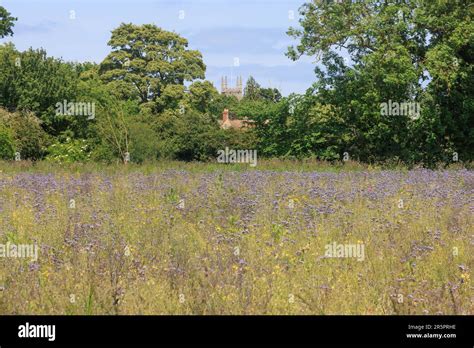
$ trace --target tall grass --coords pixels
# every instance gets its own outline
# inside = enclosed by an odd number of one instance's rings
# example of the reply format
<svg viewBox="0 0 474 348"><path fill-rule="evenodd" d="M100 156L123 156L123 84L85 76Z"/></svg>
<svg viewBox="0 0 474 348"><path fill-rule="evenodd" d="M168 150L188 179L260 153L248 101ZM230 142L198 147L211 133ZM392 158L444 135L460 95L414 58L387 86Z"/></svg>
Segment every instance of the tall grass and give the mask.
<svg viewBox="0 0 474 348"><path fill-rule="evenodd" d="M474 172L464 169L432 171L421 169L384 170L354 163L338 166L317 162L292 162L264 161L254 169L245 165L233 165L168 162L141 165L111 166L92 164L60 166L47 163L0 163L0 244L38 244L39 256L37 261L26 258L0 257L0 314L474 314L472 274L474 243L473 214ZM359 261L354 257L329 257L325 252L327 244L364 245L364 259Z"/></svg>

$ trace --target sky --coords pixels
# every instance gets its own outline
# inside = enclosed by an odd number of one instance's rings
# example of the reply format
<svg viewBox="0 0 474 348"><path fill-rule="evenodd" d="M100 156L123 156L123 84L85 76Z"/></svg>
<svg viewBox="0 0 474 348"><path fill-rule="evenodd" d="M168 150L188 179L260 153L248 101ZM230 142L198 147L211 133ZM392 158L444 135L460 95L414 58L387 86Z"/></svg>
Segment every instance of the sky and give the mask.
<svg viewBox="0 0 474 348"><path fill-rule="evenodd" d="M207 68L206 77L220 91L220 77L227 74L230 86L234 85L236 76L243 76L244 83L249 76L253 76L262 86L277 88L285 95L292 93L303 93L315 80L313 58L303 57L295 63L285 56L288 46L296 42L285 33L290 26L297 27L299 15L298 10L305 0L0 0L0 5L5 7L18 20L13 28L14 36L1 39L0 43L12 41L19 50L44 47L49 55L71 61L93 61L99 64L111 50L107 44L111 35L111 31L122 23L146 24L151 23L169 31L174 31L189 40L189 48L200 50Z"/></svg>

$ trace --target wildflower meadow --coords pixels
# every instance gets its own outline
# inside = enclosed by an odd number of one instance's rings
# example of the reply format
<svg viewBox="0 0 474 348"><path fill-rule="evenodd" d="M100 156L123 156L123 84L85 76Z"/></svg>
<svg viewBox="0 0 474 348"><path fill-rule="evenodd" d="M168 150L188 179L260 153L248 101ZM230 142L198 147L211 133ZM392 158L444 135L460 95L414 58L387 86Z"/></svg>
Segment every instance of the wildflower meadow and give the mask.
<svg viewBox="0 0 474 348"><path fill-rule="evenodd" d="M472 279L474 236L474 172L460 168L440 170L417 169L394 170L357 166L325 167L312 163L299 166L267 161L254 168L247 165L191 164L108 166L99 170L91 166L60 166L4 163L0 165L0 247L4 257L0 257L0 314L384 314L474 314L474 295ZM37 256L13 254L12 246L37 245Z"/></svg>

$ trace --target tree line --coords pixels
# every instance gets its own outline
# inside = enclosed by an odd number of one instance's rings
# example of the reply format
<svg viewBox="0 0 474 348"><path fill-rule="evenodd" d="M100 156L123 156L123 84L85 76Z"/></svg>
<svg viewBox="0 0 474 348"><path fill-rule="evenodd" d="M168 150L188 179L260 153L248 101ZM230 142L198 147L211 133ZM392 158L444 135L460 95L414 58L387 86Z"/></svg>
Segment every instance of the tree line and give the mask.
<svg viewBox="0 0 474 348"><path fill-rule="evenodd" d="M347 158L369 163L393 161L430 166L440 162L472 161L474 156L473 70L474 42L473 8L468 1L416 1L389 3L382 1L344 2L310 1L300 8L300 26L287 31L299 44L288 48L287 56L295 61L305 54L316 59L315 82L304 94L292 94L283 98L277 89L263 88L251 76L247 81L242 100L220 94L205 77L206 68L201 52L188 48L188 41L176 33L164 30L155 25L122 24L114 30L108 43L111 51L100 64L66 62L50 56L41 48L19 52L11 42L0 46L0 158L13 159L19 155L23 159L60 161L125 161L140 162L159 159L194 160L211 160L216 158L217 151L226 147L258 150L259 156L285 158L314 158L331 161ZM254 126L244 131L220 129L218 121L226 107L238 117L247 117L255 121ZM0 39L12 35L16 18L0 6ZM93 113L78 115L77 106L93 105ZM406 106L414 105L414 114Z"/></svg>

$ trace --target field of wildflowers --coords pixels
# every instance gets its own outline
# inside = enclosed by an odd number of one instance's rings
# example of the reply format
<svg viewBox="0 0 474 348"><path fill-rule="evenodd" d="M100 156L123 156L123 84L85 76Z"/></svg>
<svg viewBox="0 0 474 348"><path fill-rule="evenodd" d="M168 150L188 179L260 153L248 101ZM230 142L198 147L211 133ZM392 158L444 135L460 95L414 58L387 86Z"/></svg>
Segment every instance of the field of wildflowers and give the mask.
<svg viewBox="0 0 474 348"><path fill-rule="evenodd" d="M378 168L341 168L307 165L300 170L277 169L276 165L263 163L256 168L215 164L100 168L42 168L27 164L0 163L0 245L34 244L38 246L38 258L0 256L0 314L474 314L474 285L471 278L474 265L474 171L465 169L429 170L382 170ZM357 257L347 253L347 244L364 252ZM344 250L328 255L328 245L342 245Z"/></svg>

